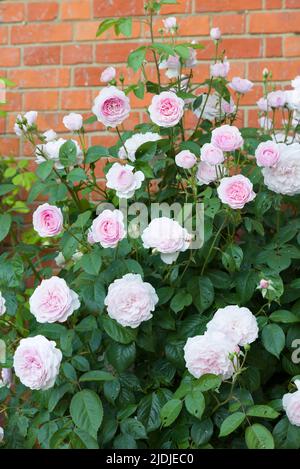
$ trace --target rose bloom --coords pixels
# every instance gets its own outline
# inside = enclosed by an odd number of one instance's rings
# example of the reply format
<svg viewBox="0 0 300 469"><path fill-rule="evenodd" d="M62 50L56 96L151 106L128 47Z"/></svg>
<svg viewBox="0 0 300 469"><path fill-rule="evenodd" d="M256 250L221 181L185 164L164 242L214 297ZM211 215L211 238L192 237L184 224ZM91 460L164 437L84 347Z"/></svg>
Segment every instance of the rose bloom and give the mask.
<svg viewBox="0 0 300 469"><path fill-rule="evenodd" d="M214 374L220 376L223 380L228 379L233 375L234 371L233 363L228 356L233 353L238 353L238 347L223 334L219 332L208 332L203 335L196 336L188 339L184 347L184 357L186 364L186 366L191 375L198 379L203 375L208 374Z"/></svg>
<svg viewBox="0 0 300 469"><path fill-rule="evenodd" d="M211 74L211 76L215 77L219 77L226 78L226 77L228 74L230 69L230 65L226 58L225 58L223 62L218 62L210 66Z"/></svg>
<svg viewBox="0 0 300 469"><path fill-rule="evenodd" d="M0 290L0 316L4 315L6 311L6 305L5 307L6 301L1 292Z"/></svg>
<svg viewBox="0 0 300 469"><path fill-rule="evenodd" d="M295 380L295 384L297 388L297 392L284 394L282 401L283 407L286 412L287 417L291 424L299 427L300 425L300 380Z"/></svg>
<svg viewBox="0 0 300 469"><path fill-rule="evenodd" d="M172 33L175 32L175 31L177 27L177 22L176 17L169 17L163 20L163 22L164 26L167 31Z"/></svg>
<svg viewBox="0 0 300 469"><path fill-rule="evenodd" d="M220 28L216 27L212 28L211 27L210 34L211 39L216 40L220 40L221 38L221 32Z"/></svg>
<svg viewBox="0 0 300 469"><path fill-rule="evenodd" d="M267 130L271 130L273 126L273 123L271 119L265 116L262 116L258 121L259 124L262 129Z"/></svg>
<svg viewBox="0 0 300 469"><path fill-rule="evenodd" d="M60 350L56 348L56 344L54 341L50 341L42 335L36 335L38 336L21 339L20 343L14 354L14 361L13 365L17 376L23 384L33 390L46 390L54 386L57 377L59 373L60 364L62 359L62 354Z"/></svg>
<svg viewBox="0 0 300 469"><path fill-rule="evenodd" d="M257 101L257 105L259 109L260 110L264 112L268 112L269 108L268 101L266 98L262 97Z"/></svg>
<svg viewBox="0 0 300 469"><path fill-rule="evenodd" d="M53 141L57 139L57 134L54 130L50 129L49 130L44 132L43 135L45 137L46 143L49 142Z"/></svg>
<svg viewBox="0 0 300 469"><path fill-rule="evenodd" d="M191 47L187 50L189 50L189 58L185 61L184 66L188 68L194 68L197 64L197 53L196 49L195 49ZM196 41L192 41L192 44L196 44L197 43Z"/></svg>
<svg viewBox="0 0 300 469"><path fill-rule="evenodd" d="M112 248L116 247L119 242L125 237L126 233L124 225L123 216L122 212L119 210L109 210L105 210L95 218L89 231L88 240L91 241L92 239L92 244L98 242L105 248Z"/></svg>
<svg viewBox="0 0 300 469"><path fill-rule="evenodd" d="M120 198L131 198L134 194L135 190L140 188L145 178L144 174L140 171L134 172L134 167L128 164L122 165L119 163L114 163L107 173L106 178L107 183L106 184L108 188L116 190L116 195Z"/></svg>
<svg viewBox="0 0 300 469"><path fill-rule="evenodd" d="M237 305L231 305L224 308L219 308L215 314L212 320L208 322L207 327L208 333L215 332L221 332L232 342L241 346L254 342L258 336L258 325L255 317L249 309L245 307L240 307Z"/></svg>
<svg viewBox="0 0 300 469"><path fill-rule="evenodd" d="M250 81L246 79L243 79L239 77L234 77L229 85L230 88L237 92L241 94L244 94L248 92L253 88L254 84Z"/></svg>
<svg viewBox="0 0 300 469"><path fill-rule="evenodd" d="M178 257L180 252L186 251L189 247L192 239L192 237L185 228L183 228L177 221L164 217L153 219L148 226L143 232L141 237L142 239L144 248L150 248L160 253L162 261L168 264L172 264Z"/></svg>
<svg viewBox="0 0 300 469"><path fill-rule="evenodd" d="M40 237L51 237L59 235L62 231L63 227L63 217L61 209L55 206L46 203L41 205L34 211L33 216L33 226L34 230L38 233Z"/></svg>
<svg viewBox="0 0 300 469"><path fill-rule="evenodd" d="M162 70L166 69L166 75L169 79L176 78L180 77L180 72L181 66L179 58L176 56L169 56L167 60L162 61L159 66L159 69L163 69Z"/></svg>
<svg viewBox="0 0 300 469"><path fill-rule="evenodd" d="M137 328L141 323L152 318L152 314L158 301L158 297L154 289L151 284L144 282L139 274L132 274L130 273L125 275L120 279L115 280L112 284L109 285L108 292L104 302L107 307L107 311L109 316L120 324L125 327Z"/></svg>
<svg viewBox="0 0 300 469"><path fill-rule="evenodd" d="M199 118L201 113L204 120L205 119L212 121L217 118L222 118L227 114L231 114L235 111L236 107L235 106L232 97L230 103L229 103L222 98L216 93L209 96L206 103L207 94L203 94L202 104L197 109L193 111L195 115ZM205 108L203 109L205 102L206 102Z"/></svg>
<svg viewBox="0 0 300 469"><path fill-rule="evenodd" d="M206 145L205 143L201 149L201 161L203 161L212 165L217 165L224 162L224 155L222 150L212 144L208 143Z"/></svg>
<svg viewBox="0 0 300 469"><path fill-rule="evenodd" d="M288 108L297 112L298 114L300 111L300 88L297 88L293 90L289 90L285 91L286 103Z"/></svg>
<svg viewBox="0 0 300 469"><path fill-rule="evenodd" d="M105 83L107 83L115 79L116 75L116 69L113 67L112 66L105 68L105 69L102 73L100 77L100 80Z"/></svg>
<svg viewBox="0 0 300 469"><path fill-rule="evenodd" d="M262 289L268 289L270 285L270 281L263 279L261 279L259 284L259 288Z"/></svg>
<svg viewBox="0 0 300 469"><path fill-rule="evenodd" d="M197 160L196 156L191 152L188 150L183 150L175 156L175 161L176 165L182 168L186 169L190 169L196 164Z"/></svg>
<svg viewBox="0 0 300 469"><path fill-rule="evenodd" d="M218 188L217 189L218 195L222 203L229 205L233 209L242 209L246 203L251 202L256 196L253 190L253 186L250 180L243 175L239 174L231 177L226 177L222 179Z"/></svg>
<svg viewBox="0 0 300 469"><path fill-rule="evenodd" d="M159 93L161 94L153 96L151 105L149 107L149 111L151 120L157 125L161 127L171 127L175 126L179 122L183 115L184 109L184 101L180 98L174 93L169 91Z"/></svg>
<svg viewBox="0 0 300 469"><path fill-rule="evenodd" d="M44 144L37 145L35 154L36 156L35 163L40 164L48 160L53 160L56 169L64 169L64 167L61 163L59 159L59 154L61 146L68 140L63 139L62 137L57 140L49 141L48 143ZM76 141L72 139L71 141L75 144L77 152L77 164L81 164L83 160L83 154L81 149Z"/></svg>
<svg viewBox="0 0 300 469"><path fill-rule="evenodd" d="M57 256L54 259L55 262L57 266L62 268L65 267L66 263L66 260L62 253L63 252L58 252Z"/></svg>
<svg viewBox="0 0 300 469"><path fill-rule="evenodd" d="M95 98L93 108L92 106L92 111L96 116L99 122L100 122L105 126L114 128L121 124L124 120L128 118L131 109L130 106L130 101L123 91L119 90L114 86L108 86L100 91L97 97Z"/></svg>
<svg viewBox="0 0 300 469"><path fill-rule="evenodd" d="M120 148L118 154L119 158L124 159L128 159L131 161L135 161L136 157L136 153L139 147L145 143L150 142L161 140L161 136L157 133L147 132L143 134L141 133L134 134L132 137L128 138Z"/></svg>
<svg viewBox="0 0 300 469"><path fill-rule="evenodd" d="M64 117L63 119L63 123L67 129L73 132L78 131L82 128L83 122L83 118L81 114L75 113L70 113L70 114Z"/></svg>
<svg viewBox="0 0 300 469"><path fill-rule="evenodd" d="M276 165L279 159L280 155L279 148L277 144L275 142L271 141L267 141L259 144L255 152L256 162L258 166L265 167L272 167Z"/></svg>
<svg viewBox="0 0 300 469"><path fill-rule="evenodd" d="M294 89L296 89L300 88L300 76L296 76L294 80L291 81L291 84Z"/></svg>
<svg viewBox="0 0 300 469"><path fill-rule="evenodd" d="M223 165L212 165L204 161L201 161L198 165L198 170L196 176L199 184L205 184L207 185L217 180L224 173L224 169Z"/></svg>
<svg viewBox="0 0 300 469"><path fill-rule="evenodd" d="M37 119L38 113L35 111L30 111L26 113L25 113L24 117L27 122L27 124L30 128L33 124L35 124Z"/></svg>
<svg viewBox="0 0 300 469"><path fill-rule="evenodd" d="M72 313L80 307L80 302L77 293L70 289L64 279L54 276L50 278L42 281L40 285L35 290L29 299L30 311L39 323L44 323L65 322Z"/></svg>
<svg viewBox="0 0 300 469"><path fill-rule="evenodd" d="M216 128L212 131L212 135L211 142L212 144L220 149L225 152L230 152L238 149L242 147L244 142L241 134L238 128L234 126L227 125L223 125L220 127Z"/></svg>
<svg viewBox="0 0 300 469"><path fill-rule="evenodd" d="M286 96L285 91L279 90L271 92L267 95L267 97L268 105L273 108L276 108L285 106L286 102Z"/></svg>
<svg viewBox="0 0 300 469"><path fill-rule="evenodd" d="M275 167L266 167L262 169L265 185L272 191L280 194L292 196L300 193L300 147L299 143L295 143L288 145L284 143L279 143L278 146L280 154L280 158Z"/></svg>

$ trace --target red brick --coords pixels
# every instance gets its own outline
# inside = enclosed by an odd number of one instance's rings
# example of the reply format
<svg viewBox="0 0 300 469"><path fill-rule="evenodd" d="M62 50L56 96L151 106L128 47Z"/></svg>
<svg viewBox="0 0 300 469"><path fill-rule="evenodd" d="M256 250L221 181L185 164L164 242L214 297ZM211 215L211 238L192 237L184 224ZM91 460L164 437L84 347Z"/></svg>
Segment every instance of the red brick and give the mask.
<svg viewBox="0 0 300 469"><path fill-rule="evenodd" d="M32 92L27 91L24 95L24 109L47 110L54 110L58 109L59 99L59 91L30 91Z"/></svg>
<svg viewBox="0 0 300 469"><path fill-rule="evenodd" d="M291 37L288 37L284 38L284 52L285 56L290 57L294 56L294 57L298 56L299 58L300 54L300 36L295 36Z"/></svg>
<svg viewBox="0 0 300 469"><path fill-rule="evenodd" d="M19 138L11 137L12 138L6 137L2 137L0 140L0 153L1 155L10 156L10 155L17 156L19 153L19 142L20 142Z"/></svg>
<svg viewBox="0 0 300 469"><path fill-rule="evenodd" d="M286 8L300 8L300 0L286 0Z"/></svg>
<svg viewBox="0 0 300 469"><path fill-rule="evenodd" d="M44 88L45 86L53 88L62 87L66 87L70 85L70 71L67 69L52 68L48 69L20 69L14 70L9 73L9 78L16 83L17 83L20 88Z"/></svg>
<svg viewBox="0 0 300 469"><path fill-rule="evenodd" d="M194 16L190 15L185 17L178 20L179 30L179 36L195 36L208 35L210 30L209 23L209 16ZM161 36L160 31L163 27L163 22L160 16L155 22L154 26L155 36L160 37ZM146 37L150 37L150 33L147 27Z"/></svg>
<svg viewBox="0 0 300 469"><path fill-rule="evenodd" d="M10 23L15 22L19 22L24 20L24 4L22 3L1 2L0 5L0 22L6 22Z"/></svg>
<svg viewBox="0 0 300 469"><path fill-rule="evenodd" d="M129 43L124 42L117 45L114 43L107 43L103 42L96 46L96 61L99 63L122 63L126 62L127 58L131 51L133 51L141 45L138 43Z"/></svg>
<svg viewBox="0 0 300 469"><path fill-rule="evenodd" d="M91 14L90 7L90 1L88 0L63 0L61 7L61 16L62 20L67 20L86 19L90 18Z"/></svg>
<svg viewBox="0 0 300 469"><path fill-rule="evenodd" d="M76 67L74 76L75 86L100 86L100 71L99 67L90 67L86 68L80 67L81 68L77 68Z"/></svg>
<svg viewBox="0 0 300 469"><path fill-rule="evenodd" d="M298 12L281 12L259 13L252 13L250 16L250 33L275 33L296 32L300 32L300 11Z"/></svg>
<svg viewBox="0 0 300 469"><path fill-rule="evenodd" d="M260 9L262 6L262 0L196 0L196 11L204 12L211 11L228 11L243 10L247 10Z"/></svg>
<svg viewBox="0 0 300 469"><path fill-rule="evenodd" d="M213 27L219 27L221 30L223 35L230 34L240 34L244 32L245 30L245 15L243 14L232 14L234 15L229 14L231 15L213 16Z"/></svg>
<svg viewBox="0 0 300 469"><path fill-rule="evenodd" d="M300 66L300 58L299 60L279 61L267 61L265 60L261 62L251 62L249 65L249 80L261 81L262 77L262 72L265 67L270 71L272 71L274 81L280 81L290 80L299 74Z"/></svg>
<svg viewBox="0 0 300 469"><path fill-rule="evenodd" d="M144 0L105 0L107 1L99 0L94 0L94 16L103 18L106 17L135 16L144 14Z"/></svg>
<svg viewBox="0 0 300 469"><path fill-rule="evenodd" d="M6 96L6 100L7 102L3 107L6 111L10 111L21 110L22 102L22 94L19 92L11 91L7 91Z"/></svg>
<svg viewBox="0 0 300 469"><path fill-rule="evenodd" d="M161 8L160 13L164 15L166 15L178 13L191 13L192 11L192 0L179 0L177 4L163 5Z"/></svg>
<svg viewBox="0 0 300 469"><path fill-rule="evenodd" d="M0 49L0 53L1 57L0 62L2 67L14 67L19 65L20 63L20 49L15 47L4 47Z"/></svg>
<svg viewBox="0 0 300 469"><path fill-rule="evenodd" d="M92 105L92 97L91 90L75 90L71 91L70 90L66 91L62 91L61 100L62 108L68 110L80 110L91 109Z"/></svg>
<svg viewBox="0 0 300 469"><path fill-rule="evenodd" d="M229 59L240 58L249 58L262 57L263 49L263 44L262 39L254 38L241 38L237 39L224 39L221 44L221 50L225 50L227 55ZM213 57L215 47L213 41L200 41L205 47L205 49L198 51L198 57L201 61L202 58L209 59Z"/></svg>
<svg viewBox="0 0 300 469"><path fill-rule="evenodd" d="M281 57L282 55L282 38L280 37L267 37L266 40L266 57Z"/></svg>
<svg viewBox="0 0 300 469"><path fill-rule="evenodd" d="M41 43L70 41L72 38L72 25L64 23L64 24L54 24L30 24L19 26L14 26L12 29L12 43L16 44L21 43L21 44L43 42Z"/></svg>
<svg viewBox="0 0 300 469"><path fill-rule="evenodd" d="M37 46L35 47L28 47L24 48L24 65L52 65L60 63L60 56L61 46Z"/></svg>
<svg viewBox="0 0 300 469"><path fill-rule="evenodd" d="M5 27L1 25L0 32L0 44L7 44L8 42L8 27Z"/></svg>
<svg viewBox="0 0 300 469"><path fill-rule="evenodd" d="M29 21L47 21L52 20L57 18L58 14L58 3L54 2L47 3L43 2L38 2L40 3L28 3L27 8L27 16Z"/></svg>
<svg viewBox="0 0 300 469"><path fill-rule="evenodd" d="M93 63L93 50L91 45L65 45L67 46L63 46L63 64L67 64Z"/></svg>
<svg viewBox="0 0 300 469"><path fill-rule="evenodd" d="M280 9L282 6L282 0L266 0L266 9Z"/></svg>

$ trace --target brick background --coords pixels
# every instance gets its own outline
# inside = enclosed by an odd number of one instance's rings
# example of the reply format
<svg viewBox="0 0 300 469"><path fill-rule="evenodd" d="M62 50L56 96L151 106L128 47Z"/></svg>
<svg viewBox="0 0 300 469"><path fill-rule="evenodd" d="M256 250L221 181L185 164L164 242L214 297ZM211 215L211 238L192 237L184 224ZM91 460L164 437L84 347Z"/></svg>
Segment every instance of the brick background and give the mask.
<svg viewBox="0 0 300 469"><path fill-rule="evenodd" d="M38 123L42 130L53 129L63 133L62 116L71 110L81 112L86 116L90 115L92 100L99 91L100 84L99 80L100 74L107 64L112 64L125 75L127 83L135 78L135 74L126 68L125 59L130 50L148 38L145 26L135 22L131 39L116 38L112 32L108 32L98 40L95 35L99 21L108 17L128 16L132 15L140 18L143 14L143 0L44 0L40 2L33 0L0 1L0 76L7 76L16 83L16 87L8 93L8 115L5 124L0 120L0 154L30 157L29 148L24 146L11 131L17 112L31 110L40 110ZM213 44L208 38L211 26L219 26L223 33L223 44L232 66L230 76L237 75L244 76L256 82L255 89L243 100L243 109L240 116L246 125L257 125L255 101L260 97L262 90L260 84L262 70L265 66L272 70L277 84L284 86L296 75L300 73L300 0L178 0L178 5L167 5L160 11L163 16L173 14L177 16L181 34L184 40L197 40L205 45L205 49L198 52L199 64L194 74L196 79L200 81L207 77ZM89 127L89 143L111 144L115 135L105 130L98 124ZM125 128L130 128L135 124L145 120L144 110L149 100L148 96L144 103L131 96L133 110L130 121L125 122ZM161 18L157 18L155 27L156 31L162 26ZM187 116L186 122L192 125L193 117Z"/></svg>

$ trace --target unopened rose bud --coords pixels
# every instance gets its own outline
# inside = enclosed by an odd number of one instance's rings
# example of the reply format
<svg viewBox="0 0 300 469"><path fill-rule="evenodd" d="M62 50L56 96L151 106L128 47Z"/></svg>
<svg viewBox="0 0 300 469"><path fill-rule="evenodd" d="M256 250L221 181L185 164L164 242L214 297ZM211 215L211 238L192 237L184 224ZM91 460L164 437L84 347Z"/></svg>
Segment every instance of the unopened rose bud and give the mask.
<svg viewBox="0 0 300 469"><path fill-rule="evenodd" d="M260 280L259 288L262 289L268 289L270 285L270 282L267 280L264 279Z"/></svg>
<svg viewBox="0 0 300 469"><path fill-rule="evenodd" d="M82 128L83 122L83 118L81 114L75 113L70 113L70 114L64 117L63 119L63 123L65 127L69 130L73 132L78 131Z"/></svg>
<svg viewBox="0 0 300 469"><path fill-rule="evenodd" d="M176 31L177 27L177 22L176 17L169 17L164 20L163 21L164 26L167 31L171 33L174 33Z"/></svg>
<svg viewBox="0 0 300 469"><path fill-rule="evenodd" d="M107 67L102 73L100 79L102 82L107 83L113 80L116 76L116 70L115 68L110 66L111 67Z"/></svg>
<svg viewBox="0 0 300 469"><path fill-rule="evenodd" d="M66 261L65 260L64 256L63 256L62 252L59 252L57 256L54 259L55 262L58 267L62 267L64 266Z"/></svg>
<svg viewBox="0 0 300 469"><path fill-rule="evenodd" d="M80 260L80 259L83 255L83 253L79 251L76 251L72 256L72 260L75 262L79 260Z"/></svg>
<svg viewBox="0 0 300 469"><path fill-rule="evenodd" d="M266 68L264 68L262 73L264 78L267 78L269 74L269 70Z"/></svg>
<svg viewBox="0 0 300 469"><path fill-rule="evenodd" d="M217 41L221 39L221 30L217 27L211 29L210 34L211 39L216 40L217 40Z"/></svg>

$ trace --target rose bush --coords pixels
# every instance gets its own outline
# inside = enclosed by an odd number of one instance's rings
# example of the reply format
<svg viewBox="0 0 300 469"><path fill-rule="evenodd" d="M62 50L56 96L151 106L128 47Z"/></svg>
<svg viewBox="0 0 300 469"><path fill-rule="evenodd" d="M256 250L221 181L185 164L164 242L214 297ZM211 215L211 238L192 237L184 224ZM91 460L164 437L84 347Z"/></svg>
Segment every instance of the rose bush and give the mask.
<svg viewBox="0 0 300 469"><path fill-rule="evenodd" d="M14 131L33 145L37 164L27 202L38 205L32 209L30 234L16 240L10 251L0 255L0 309L2 374L0 384L0 443L8 448L245 448L253 449L300 448L299 348L300 340L299 205L300 201L299 76L291 83L294 90L275 90L268 70L263 73L264 96L258 101L258 128L237 128L240 101L255 85L239 76L227 81L230 62L220 50L221 32L217 27L210 32L216 47L210 78L197 85L192 78L200 43L178 43L176 33L180 25L173 16L161 22L163 38L156 42L153 35L153 18L167 0L147 2L146 11L151 40L130 53L127 65L141 76L137 84L127 83L112 66L102 72L101 79L105 84L91 106L91 115L85 119L74 113L63 118L70 138L59 138L53 129L41 134L38 125L39 118L33 110L18 116ZM146 92L153 95L146 119L131 131L123 131L122 123L130 118L131 93L141 100ZM99 122L116 135L117 143L113 147L87 146L87 125ZM98 36L113 26L116 34L131 35L131 18L108 19L99 24ZM7 217L7 210L2 210L0 228L2 240L21 219ZM105 161L105 189L96 178L96 168ZM22 178L1 184L2 194L10 193ZM186 128L186 115L193 113L196 123L193 129ZM154 67L157 82L148 78Z"/></svg>

